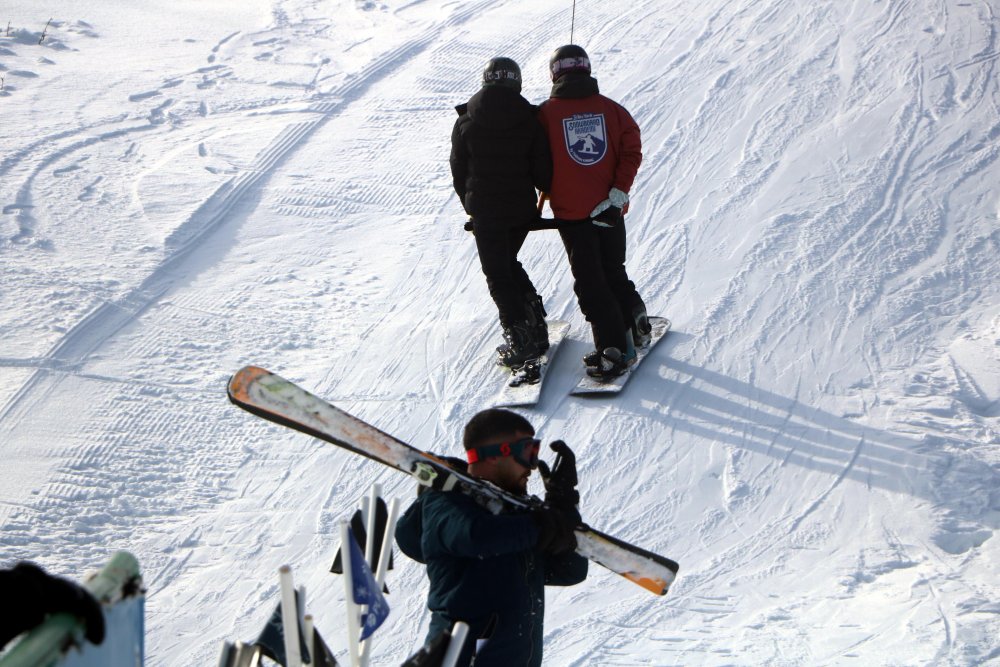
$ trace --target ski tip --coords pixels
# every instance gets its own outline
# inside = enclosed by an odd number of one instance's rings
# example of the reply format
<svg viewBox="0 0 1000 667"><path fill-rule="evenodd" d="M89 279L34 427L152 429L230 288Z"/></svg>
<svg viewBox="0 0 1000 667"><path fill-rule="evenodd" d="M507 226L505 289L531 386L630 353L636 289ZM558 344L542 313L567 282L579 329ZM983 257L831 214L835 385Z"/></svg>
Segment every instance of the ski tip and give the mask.
<svg viewBox="0 0 1000 667"><path fill-rule="evenodd" d="M242 368L235 373L229 380L227 388L227 394L230 400L234 402L246 401L248 397L248 389L251 384L260 377L270 372L260 367L250 365Z"/></svg>
<svg viewBox="0 0 1000 667"><path fill-rule="evenodd" d="M662 578L656 577L644 577L630 573L624 575L626 578L649 591L660 596L664 595L668 592L669 587L673 580L668 581Z"/></svg>

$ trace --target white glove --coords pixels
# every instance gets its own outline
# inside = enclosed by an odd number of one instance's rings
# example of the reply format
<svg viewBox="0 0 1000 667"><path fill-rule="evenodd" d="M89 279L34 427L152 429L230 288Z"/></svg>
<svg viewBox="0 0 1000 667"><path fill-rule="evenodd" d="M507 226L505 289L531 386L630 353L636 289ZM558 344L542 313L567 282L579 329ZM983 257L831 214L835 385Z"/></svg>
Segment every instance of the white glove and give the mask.
<svg viewBox="0 0 1000 667"><path fill-rule="evenodd" d="M629 202L629 198L628 194L616 188L612 188L608 194L608 198L600 202L591 213L589 217L594 218L612 206L622 209Z"/></svg>

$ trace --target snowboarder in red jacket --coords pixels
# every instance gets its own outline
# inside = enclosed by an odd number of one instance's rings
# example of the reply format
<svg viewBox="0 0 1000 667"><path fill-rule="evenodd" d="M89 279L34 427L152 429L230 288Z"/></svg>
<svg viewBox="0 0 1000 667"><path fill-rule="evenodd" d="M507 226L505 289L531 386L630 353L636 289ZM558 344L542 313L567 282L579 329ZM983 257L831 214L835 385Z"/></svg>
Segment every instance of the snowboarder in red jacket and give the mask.
<svg viewBox="0 0 1000 667"><path fill-rule="evenodd" d="M560 234L568 256L574 278L574 288L581 309L592 329L596 349L584 358L590 375L604 380L623 374L636 357L635 347L649 344L650 330L645 305L625 269L626 241L624 214L627 210L630 190L642 159L639 127L626 109L616 102L600 94L597 80L591 76L590 60L585 50L576 44L557 48L550 60L550 72L553 83L549 99L540 105L539 115L549 139L553 163L553 176L549 203L556 218L573 223L560 227Z"/></svg>

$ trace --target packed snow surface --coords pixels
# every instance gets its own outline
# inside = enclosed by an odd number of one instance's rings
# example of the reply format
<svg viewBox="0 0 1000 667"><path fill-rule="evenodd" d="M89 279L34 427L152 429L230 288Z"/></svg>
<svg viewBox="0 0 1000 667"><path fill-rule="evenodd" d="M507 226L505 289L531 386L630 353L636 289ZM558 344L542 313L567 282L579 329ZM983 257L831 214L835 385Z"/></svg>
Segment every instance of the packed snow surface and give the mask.
<svg viewBox="0 0 1000 667"><path fill-rule="evenodd" d="M123 548L140 558L147 587L147 664L174 667L215 664L223 641L254 639L277 602L277 568L289 563L331 648L346 659L342 582L327 572L339 543L337 527L374 483L408 503L415 484L396 472L242 412L225 400L226 379L245 363L265 366L420 448L456 454L463 422L493 401L502 381L490 358L500 333L447 164L454 107L476 91L483 63L500 54L521 62L527 99L548 97L547 56L571 37L570 0L180 0L168 3L12 0L0 16L0 566L31 558L56 573L80 578ZM669 317L675 328L614 400L569 397L590 342L560 242L551 230L532 234L521 255L552 316L572 324L536 408L524 411L546 441L565 439L580 455L583 517L594 526L681 562L680 578L662 599L598 567L580 586L548 592L545 646L548 665L979 665L1000 660L1000 224L1000 27L996 2L911 0L640 0L624 3L578 0L572 38L589 50L602 91L627 106L643 130L644 156L628 215L629 267L652 313ZM398 553L389 582L392 613L376 637L374 664L396 665L421 645L428 621L424 570Z"/></svg>

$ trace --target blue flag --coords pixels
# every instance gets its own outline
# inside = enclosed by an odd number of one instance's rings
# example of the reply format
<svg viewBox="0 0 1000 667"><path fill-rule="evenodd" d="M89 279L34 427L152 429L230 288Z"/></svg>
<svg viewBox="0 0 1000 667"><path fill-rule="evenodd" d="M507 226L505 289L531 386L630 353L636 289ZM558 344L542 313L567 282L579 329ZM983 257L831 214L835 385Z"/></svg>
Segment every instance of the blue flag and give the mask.
<svg viewBox="0 0 1000 667"><path fill-rule="evenodd" d="M359 605L367 605L367 611L361 616L361 634L360 638L363 642L382 624L389 614L389 607L362 553L353 536L349 534L348 539L350 551L351 571L353 590L353 601Z"/></svg>

